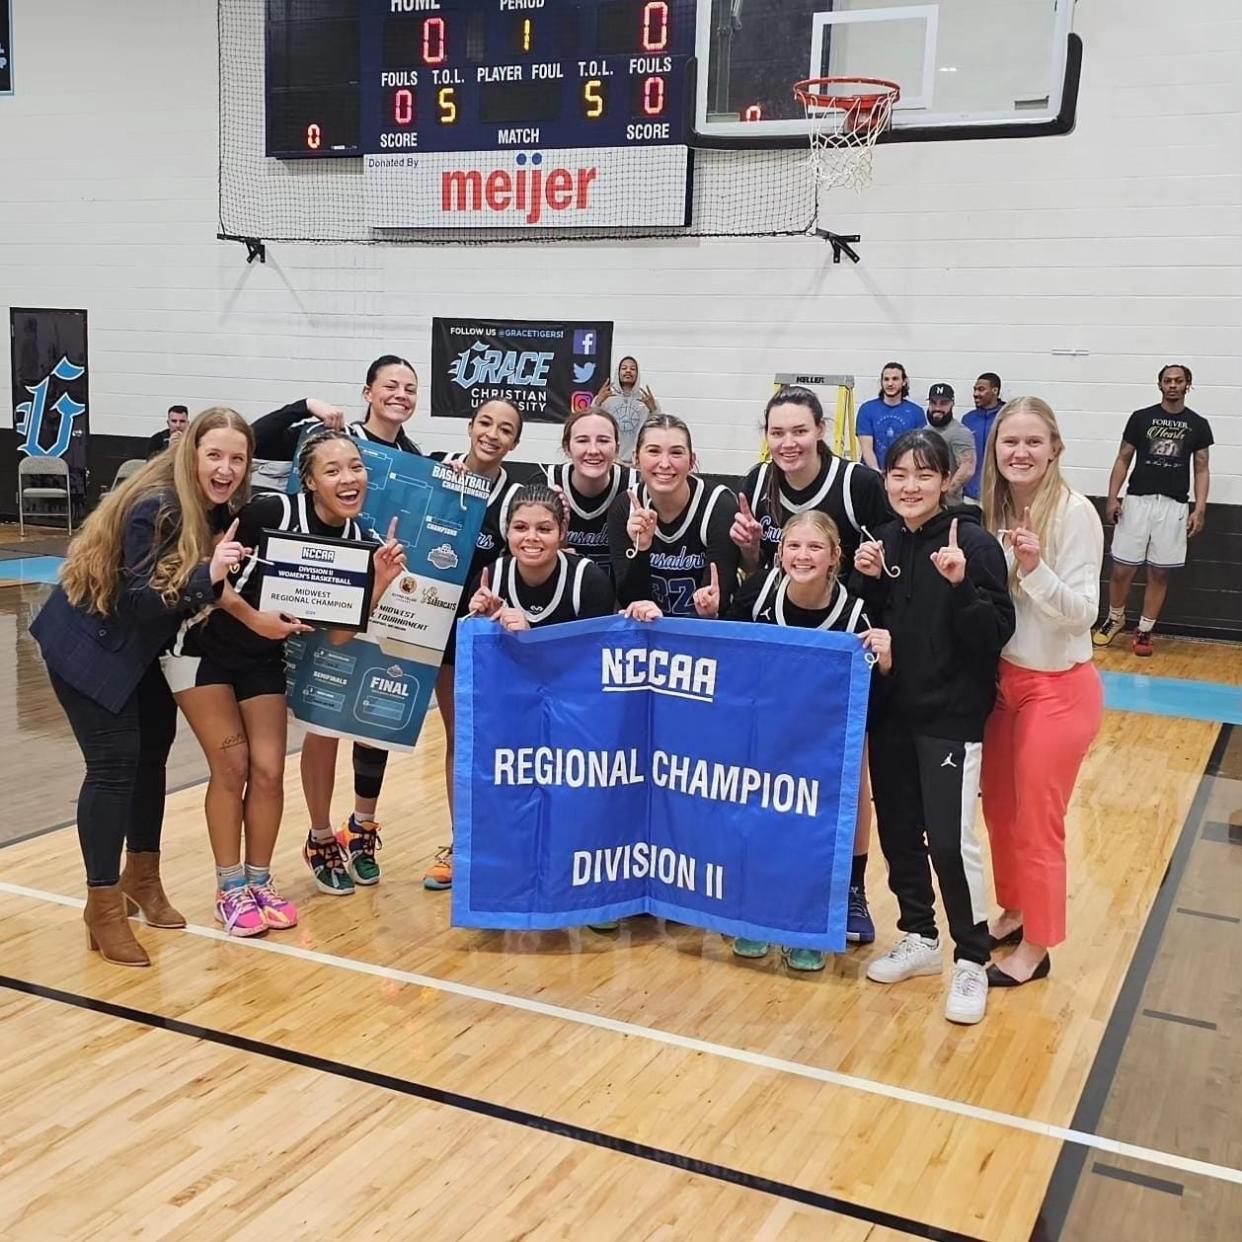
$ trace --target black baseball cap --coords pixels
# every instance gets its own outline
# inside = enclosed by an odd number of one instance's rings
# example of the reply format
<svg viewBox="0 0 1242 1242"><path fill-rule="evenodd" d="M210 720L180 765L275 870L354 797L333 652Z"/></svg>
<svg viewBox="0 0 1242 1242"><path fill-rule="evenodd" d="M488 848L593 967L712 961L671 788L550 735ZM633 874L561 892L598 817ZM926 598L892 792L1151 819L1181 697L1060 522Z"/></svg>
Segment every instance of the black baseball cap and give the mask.
<svg viewBox="0 0 1242 1242"><path fill-rule="evenodd" d="M952 401L956 398L952 386L946 383L940 382L931 385L928 395L928 401L944 399Z"/></svg>

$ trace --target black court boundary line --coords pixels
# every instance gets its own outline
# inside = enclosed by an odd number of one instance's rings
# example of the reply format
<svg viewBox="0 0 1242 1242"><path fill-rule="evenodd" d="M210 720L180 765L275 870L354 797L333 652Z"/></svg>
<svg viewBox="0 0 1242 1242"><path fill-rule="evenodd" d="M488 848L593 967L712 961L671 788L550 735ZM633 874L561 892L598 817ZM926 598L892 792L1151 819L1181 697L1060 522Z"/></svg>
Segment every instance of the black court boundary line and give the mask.
<svg viewBox="0 0 1242 1242"><path fill-rule="evenodd" d="M577 1125L379 1072L341 1063L261 1041L0 974L0 987L73 1007L326 1074L586 1144L894 1230L934 1242L982 1242L971 1236L803 1188Z"/></svg>
<svg viewBox="0 0 1242 1242"><path fill-rule="evenodd" d="M1191 854L1196 843L1214 778L1218 773L1236 726L1226 723L1221 725L1136 947L1070 1125L1075 1130L1096 1134L1121 1058L1139 1010L1140 999L1151 972ZM1043 1242L1054 1242L1061 1237L1087 1158L1087 1148L1066 1144L1062 1150L1052 1174L1032 1237Z"/></svg>

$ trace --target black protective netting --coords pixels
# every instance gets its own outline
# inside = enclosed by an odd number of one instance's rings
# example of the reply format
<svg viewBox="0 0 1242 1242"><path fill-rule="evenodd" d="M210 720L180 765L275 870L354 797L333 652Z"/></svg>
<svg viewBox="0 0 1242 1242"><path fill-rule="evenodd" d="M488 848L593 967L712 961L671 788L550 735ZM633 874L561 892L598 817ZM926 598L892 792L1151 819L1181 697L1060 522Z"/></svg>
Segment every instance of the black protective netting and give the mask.
<svg viewBox="0 0 1242 1242"><path fill-rule="evenodd" d="M269 158L267 154L265 0L219 0L219 213L221 234L274 241L461 244L585 241L653 236L767 236L804 234L815 226L816 190L804 151L693 150L690 225L683 227L653 227L644 222L644 209L664 200L678 219L685 204L684 179L675 168L649 167L640 174L631 173L634 147L603 151L595 161L602 177L612 172L630 174L634 193L614 198L593 218L591 227L520 229L497 227L405 229L375 227L375 220L396 219L413 192L409 180L366 173L363 157L303 160ZM349 56L348 40L337 37L336 44L317 53L327 63ZM280 0L281 15L315 6L317 0ZM475 186L459 187L467 200Z"/></svg>

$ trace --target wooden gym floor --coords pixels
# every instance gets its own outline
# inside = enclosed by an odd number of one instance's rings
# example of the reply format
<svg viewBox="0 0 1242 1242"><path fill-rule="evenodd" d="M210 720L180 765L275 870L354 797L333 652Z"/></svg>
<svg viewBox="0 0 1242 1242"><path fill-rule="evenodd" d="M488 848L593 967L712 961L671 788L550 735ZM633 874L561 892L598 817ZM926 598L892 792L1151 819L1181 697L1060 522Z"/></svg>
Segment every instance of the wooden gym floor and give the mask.
<svg viewBox="0 0 1242 1242"><path fill-rule="evenodd" d="M941 1018L943 980L920 979L888 990L864 981L865 963L891 941L894 911L876 849L868 879L880 941L834 959L822 976L790 976L775 960L742 965L721 937L647 918L629 921L618 935L481 933L450 928L448 895L422 891L419 876L446 831L439 719L433 712L415 755L393 759L384 795L384 882L345 899L316 894L298 855L305 823L293 761L277 875L303 912L298 929L251 942L225 939L211 924L212 867L201 815L203 764L186 729L176 744L165 833L167 887L193 924L184 932L139 932L156 963L148 972L109 967L83 948L81 867L71 822L81 763L26 628L48 588L0 584L0 647L13 653L0 676L0 774L8 812L0 833L0 1021L0 1239L94 1238L775 1239L1203 1240L1242 1237L1242 1128L1237 1125L1242 1007L1242 732L1215 721L1111 711L1085 767L1071 812L1071 934L1047 983L993 996L983 1025L956 1029ZM1236 647L1164 641L1145 672L1192 681L1242 686L1242 654ZM1122 650L1104 652L1103 667L1132 674L1138 662ZM345 811L351 782L342 763L336 803Z"/></svg>

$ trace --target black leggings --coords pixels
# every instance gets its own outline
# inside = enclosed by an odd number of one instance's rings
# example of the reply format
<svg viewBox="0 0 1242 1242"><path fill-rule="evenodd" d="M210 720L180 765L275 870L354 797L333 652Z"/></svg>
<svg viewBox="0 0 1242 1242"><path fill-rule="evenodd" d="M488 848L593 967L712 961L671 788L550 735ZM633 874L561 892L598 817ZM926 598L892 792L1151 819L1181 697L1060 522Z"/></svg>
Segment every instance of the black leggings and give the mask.
<svg viewBox="0 0 1242 1242"><path fill-rule="evenodd" d="M381 790L389 753L387 750L368 746L355 742L352 751L355 795L364 799L378 799Z"/></svg>
<svg viewBox="0 0 1242 1242"><path fill-rule="evenodd" d="M77 806L79 839L89 886L105 886L119 883L121 859L126 842L133 852L159 851L165 800L167 758L176 734L176 707L157 661L150 666L131 697L117 715L107 710L51 672L49 677L87 764Z"/></svg>

